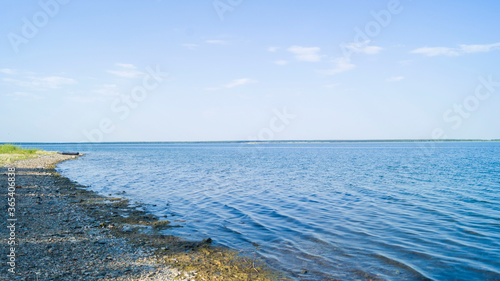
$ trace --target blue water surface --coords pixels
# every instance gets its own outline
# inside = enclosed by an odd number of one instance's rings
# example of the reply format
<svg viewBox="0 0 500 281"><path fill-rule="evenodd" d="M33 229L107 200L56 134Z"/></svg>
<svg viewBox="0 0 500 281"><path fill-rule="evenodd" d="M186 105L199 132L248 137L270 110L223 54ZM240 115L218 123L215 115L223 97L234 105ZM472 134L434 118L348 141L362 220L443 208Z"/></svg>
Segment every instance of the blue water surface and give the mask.
<svg viewBox="0 0 500 281"><path fill-rule="evenodd" d="M212 238L216 243L262 257L272 266L284 271L297 280L378 280L500 280L500 142L454 142L432 143L410 142L305 142L300 143L150 143L80 144L24 144L24 146L85 152L86 156L59 164L58 169L62 174L102 194L125 197L146 204L148 210L183 226L166 231L189 239Z"/></svg>

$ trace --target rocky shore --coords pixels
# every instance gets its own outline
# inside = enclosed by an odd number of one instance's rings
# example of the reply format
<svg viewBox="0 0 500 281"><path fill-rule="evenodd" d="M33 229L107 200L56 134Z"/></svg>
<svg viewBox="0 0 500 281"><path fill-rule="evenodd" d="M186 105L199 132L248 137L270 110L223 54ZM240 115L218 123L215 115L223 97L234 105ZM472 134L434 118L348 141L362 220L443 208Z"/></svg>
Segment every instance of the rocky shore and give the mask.
<svg viewBox="0 0 500 281"><path fill-rule="evenodd" d="M242 256L228 249L212 246L209 238L202 241L182 241L176 237L162 234L161 230L172 227L168 221L162 221L120 198L103 197L68 179L57 174L54 169L56 163L76 157L54 154L33 159L21 160L0 169L2 207L4 215L0 223L1 234L0 249L2 264L0 275L0 280L271 280L282 279L276 274L262 266L258 260ZM15 188L9 190L7 186L10 181L15 181ZM15 197L15 204L10 206L9 197Z"/></svg>

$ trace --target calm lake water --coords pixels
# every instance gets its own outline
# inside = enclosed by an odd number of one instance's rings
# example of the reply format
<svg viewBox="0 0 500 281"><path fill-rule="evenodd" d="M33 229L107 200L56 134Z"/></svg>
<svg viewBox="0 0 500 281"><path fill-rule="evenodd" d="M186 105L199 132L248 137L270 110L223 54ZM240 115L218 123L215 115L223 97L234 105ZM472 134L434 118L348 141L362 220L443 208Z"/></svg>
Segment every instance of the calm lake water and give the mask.
<svg viewBox="0 0 500 281"><path fill-rule="evenodd" d="M390 143L321 143L292 143L243 144L237 143L148 143L97 144L82 146L67 144L24 145L53 150L83 151L88 154L76 160L61 163L58 168L61 174L105 195L118 195L146 204L148 210L184 227L166 231L190 239L211 238L217 243L260 256L273 266L284 271L297 280L362 280L379 278L385 280L500 280L500 142Z"/></svg>

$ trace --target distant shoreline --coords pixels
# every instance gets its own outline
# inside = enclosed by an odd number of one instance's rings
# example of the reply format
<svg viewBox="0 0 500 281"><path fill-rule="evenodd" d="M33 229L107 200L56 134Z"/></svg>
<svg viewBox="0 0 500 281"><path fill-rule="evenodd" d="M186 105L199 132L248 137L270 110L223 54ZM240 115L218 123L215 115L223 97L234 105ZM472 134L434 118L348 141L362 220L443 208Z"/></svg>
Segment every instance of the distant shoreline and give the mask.
<svg viewBox="0 0 500 281"><path fill-rule="evenodd" d="M442 142L500 142L500 139L368 139L366 140L268 140L258 140L244 141L240 140L220 141L134 141L112 142L0 142L0 144L12 144L16 145L39 144L81 144L79 145L88 144L202 144L233 143L237 144L276 143L389 143L400 143L411 142L415 143Z"/></svg>

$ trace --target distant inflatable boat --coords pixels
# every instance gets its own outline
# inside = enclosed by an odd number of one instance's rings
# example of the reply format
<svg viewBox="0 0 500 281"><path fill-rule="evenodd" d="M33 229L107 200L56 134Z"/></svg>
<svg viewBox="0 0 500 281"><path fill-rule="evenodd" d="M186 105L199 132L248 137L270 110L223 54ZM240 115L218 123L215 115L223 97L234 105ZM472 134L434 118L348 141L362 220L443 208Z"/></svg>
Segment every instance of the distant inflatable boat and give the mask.
<svg viewBox="0 0 500 281"><path fill-rule="evenodd" d="M58 152L59 154L64 155L80 155L79 152Z"/></svg>

